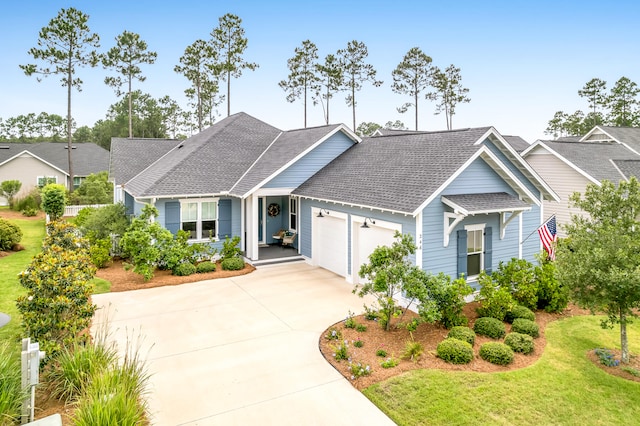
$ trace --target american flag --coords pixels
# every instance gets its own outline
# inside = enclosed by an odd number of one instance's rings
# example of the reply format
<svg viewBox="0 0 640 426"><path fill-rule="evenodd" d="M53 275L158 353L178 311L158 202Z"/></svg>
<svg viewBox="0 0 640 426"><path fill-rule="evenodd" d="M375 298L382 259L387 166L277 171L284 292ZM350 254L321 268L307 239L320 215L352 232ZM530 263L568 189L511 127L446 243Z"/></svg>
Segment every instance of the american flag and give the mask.
<svg viewBox="0 0 640 426"><path fill-rule="evenodd" d="M554 244L557 239L556 219L554 215L541 226L537 230L541 240L543 246L547 252L549 260L555 260L555 249Z"/></svg>

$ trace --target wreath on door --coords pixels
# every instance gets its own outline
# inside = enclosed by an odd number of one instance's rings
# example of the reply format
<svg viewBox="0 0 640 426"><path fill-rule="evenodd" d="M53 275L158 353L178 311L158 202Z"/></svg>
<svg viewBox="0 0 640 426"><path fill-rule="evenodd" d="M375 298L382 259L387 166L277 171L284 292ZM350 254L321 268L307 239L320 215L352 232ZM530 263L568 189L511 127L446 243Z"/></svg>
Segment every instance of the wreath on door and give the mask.
<svg viewBox="0 0 640 426"><path fill-rule="evenodd" d="M274 217L278 216L280 213L280 208L279 204L275 203L273 203L268 206L268 212L269 216Z"/></svg>

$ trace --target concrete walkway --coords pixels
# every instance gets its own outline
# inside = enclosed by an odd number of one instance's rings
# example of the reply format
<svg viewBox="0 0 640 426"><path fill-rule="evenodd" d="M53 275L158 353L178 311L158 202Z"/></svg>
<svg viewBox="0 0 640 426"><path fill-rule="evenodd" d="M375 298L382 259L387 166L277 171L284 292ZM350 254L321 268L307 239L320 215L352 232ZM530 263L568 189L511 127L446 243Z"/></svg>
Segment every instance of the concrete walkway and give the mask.
<svg viewBox="0 0 640 426"><path fill-rule="evenodd" d="M126 342L142 334L141 353L148 361L149 370L152 374L149 401L154 425L394 425L392 421L359 392L323 358L318 348L319 335L330 325L344 318L349 310L361 313L364 301L351 293L352 286L339 277L325 270L297 262L290 264L264 266L249 275L153 289L96 295L93 301L101 307L96 318L98 323L108 316L112 334L123 351Z"/></svg>

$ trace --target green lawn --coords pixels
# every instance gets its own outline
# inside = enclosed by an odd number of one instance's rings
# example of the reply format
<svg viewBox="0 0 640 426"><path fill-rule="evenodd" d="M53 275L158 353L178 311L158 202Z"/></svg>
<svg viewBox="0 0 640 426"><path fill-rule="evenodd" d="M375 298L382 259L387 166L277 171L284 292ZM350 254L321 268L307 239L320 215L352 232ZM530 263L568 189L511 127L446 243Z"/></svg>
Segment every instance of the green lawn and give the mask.
<svg viewBox="0 0 640 426"><path fill-rule="evenodd" d="M598 317L580 316L552 322L546 330L547 346L541 359L532 366L511 372L487 374L483 373L447 372L436 370L417 370L374 385L364 390L364 394L400 425L551 425L636 425L640 416L640 384L608 375L591 363L586 357L586 351L599 347L619 348L619 329L607 330L600 329ZM630 351L634 354L640 354L640 324L636 323L629 328Z"/></svg>
<svg viewBox="0 0 640 426"><path fill-rule="evenodd" d="M0 312L4 312L11 316L11 321L5 326L0 329L0 341L12 339L17 339L21 330L19 314L16 307L15 302L18 296L26 293L26 290L21 287L19 283L18 274L28 266L32 257L40 251L45 232L44 220L19 220L10 220L20 227L23 233L23 237L20 244L24 246L25 250L0 258Z"/></svg>

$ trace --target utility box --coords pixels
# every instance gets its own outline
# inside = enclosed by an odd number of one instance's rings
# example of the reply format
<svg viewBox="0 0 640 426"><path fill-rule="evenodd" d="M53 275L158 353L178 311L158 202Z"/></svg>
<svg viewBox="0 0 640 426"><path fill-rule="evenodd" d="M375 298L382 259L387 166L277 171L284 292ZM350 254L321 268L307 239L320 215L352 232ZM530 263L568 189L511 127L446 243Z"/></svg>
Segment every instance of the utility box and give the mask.
<svg viewBox="0 0 640 426"><path fill-rule="evenodd" d="M22 370L22 388L27 389L29 393L22 402L21 423L24 425L33 420L34 415L35 395L35 387L39 382L39 372L40 362L45 356L45 352L39 350L39 342L31 343L30 338L24 338L22 341L21 364Z"/></svg>

